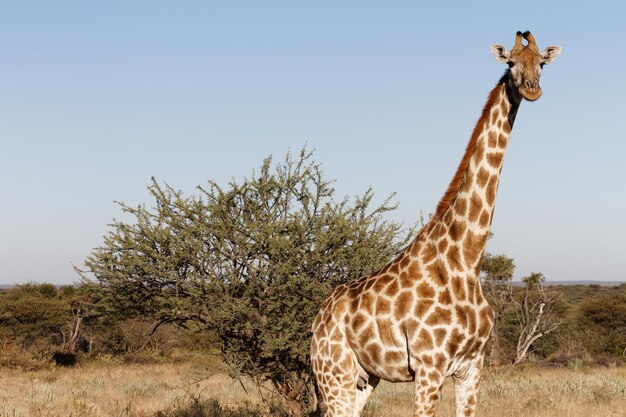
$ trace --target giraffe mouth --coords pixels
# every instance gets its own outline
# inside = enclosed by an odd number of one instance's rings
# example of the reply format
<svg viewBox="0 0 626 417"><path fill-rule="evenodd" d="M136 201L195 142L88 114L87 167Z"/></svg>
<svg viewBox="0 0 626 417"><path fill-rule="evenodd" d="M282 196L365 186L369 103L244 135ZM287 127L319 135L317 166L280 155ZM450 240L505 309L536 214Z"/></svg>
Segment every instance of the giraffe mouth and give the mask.
<svg viewBox="0 0 626 417"><path fill-rule="evenodd" d="M520 86L519 91L523 98L524 98L529 101L534 101L538 99L539 99L542 94L542 92L541 88L537 87L538 88L527 88L521 87Z"/></svg>

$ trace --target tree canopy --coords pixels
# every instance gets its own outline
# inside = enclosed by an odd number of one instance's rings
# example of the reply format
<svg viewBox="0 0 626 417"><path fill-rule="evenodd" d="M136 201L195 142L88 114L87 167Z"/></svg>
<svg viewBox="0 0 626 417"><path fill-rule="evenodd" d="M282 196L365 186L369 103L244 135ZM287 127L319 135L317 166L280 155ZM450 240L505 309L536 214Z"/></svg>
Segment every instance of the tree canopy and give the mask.
<svg viewBox="0 0 626 417"><path fill-rule="evenodd" d="M273 164L272 158L265 159L259 171L241 182L232 181L224 187L211 180L206 187L198 187L198 195L188 196L153 178L149 190L154 202L153 208L119 205L132 221L114 221L101 247L95 249L85 262L86 268L82 273L101 284L105 303L121 314L151 315L165 322L174 322L215 332L219 337L224 357L234 374L241 373L272 382L278 393L291 403L303 400L310 372L308 355L311 324L322 302L336 285L379 269L408 243L413 231L405 232L400 224L384 220L382 214L395 208L389 197L375 207L371 188L360 197L336 199L332 182L325 179L319 165L313 161L311 153L304 148L297 159L287 155L283 162Z"/></svg>

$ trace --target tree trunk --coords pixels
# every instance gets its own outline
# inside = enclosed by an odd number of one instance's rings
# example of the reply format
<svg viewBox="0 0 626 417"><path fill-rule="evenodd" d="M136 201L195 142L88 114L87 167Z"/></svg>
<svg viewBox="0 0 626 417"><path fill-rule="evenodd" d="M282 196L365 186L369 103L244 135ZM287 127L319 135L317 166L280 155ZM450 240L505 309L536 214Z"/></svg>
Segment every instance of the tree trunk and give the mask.
<svg viewBox="0 0 626 417"><path fill-rule="evenodd" d="M78 341L81 330L82 318L83 320L82 314L82 310L78 308L73 310L74 320L73 325L68 337L67 344L68 351L71 353L76 353L76 345Z"/></svg>

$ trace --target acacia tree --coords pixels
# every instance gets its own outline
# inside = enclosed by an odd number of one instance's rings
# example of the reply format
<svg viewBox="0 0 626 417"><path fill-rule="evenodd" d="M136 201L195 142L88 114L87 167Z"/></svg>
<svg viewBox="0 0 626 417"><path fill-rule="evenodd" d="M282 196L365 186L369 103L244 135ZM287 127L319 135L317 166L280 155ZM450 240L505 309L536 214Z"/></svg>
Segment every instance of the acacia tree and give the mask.
<svg viewBox="0 0 626 417"><path fill-rule="evenodd" d="M558 327L561 323L557 321L553 313L554 299L547 294L543 284L545 281L543 274L534 272L522 279L525 284L521 300L511 299L516 308L516 312L520 331L516 348L516 353L513 363L518 364L525 361L529 350L533 343L542 337L550 333Z"/></svg>
<svg viewBox="0 0 626 417"><path fill-rule="evenodd" d="M85 262L83 277L98 282L104 295L103 301L113 310L125 315L148 315L158 318L160 323L173 322L186 326L192 324L219 336L222 353L232 375L246 374L261 385L268 380L293 414L300 416L312 385L309 357L310 326L322 302L337 284L359 277L382 266L407 243L413 231L403 234L401 225L383 220L382 213L395 209L388 198L374 208L372 190L353 200L346 198L335 200L335 192L308 150L303 149L295 160L288 154L283 162L273 165L271 158L265 159L258 173L240 183L232 181L225 188L210 180L207 187L198 187L199 195L186 197L179 191L154 179L148 188L154 200L154 208L133 207L120 203L123 212L131 218L130 222L114 221L101 247L95 249Z"/></svg>
<svg viewBox="0 0 626 417"><path fill-rule="evenodd" d="M489 357L489 361L490 365L498 365L501 352L501 331L503 316L508 305L510 305L512 298L512 278L515 268L514 260L504 255L493 255L489 253L485 253L481 265L481 269L485 290L495 314L494 324L491 336L491 345Z"/></svg>

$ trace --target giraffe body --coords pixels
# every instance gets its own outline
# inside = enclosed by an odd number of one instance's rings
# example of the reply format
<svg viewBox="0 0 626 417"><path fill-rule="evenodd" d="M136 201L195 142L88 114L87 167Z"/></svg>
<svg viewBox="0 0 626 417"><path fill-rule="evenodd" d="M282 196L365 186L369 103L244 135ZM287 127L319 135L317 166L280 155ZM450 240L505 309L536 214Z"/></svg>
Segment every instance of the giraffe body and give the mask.
<svg viewBox="0 0 626 417"><path fill-rule="evenodd" d="M444 378L454 377L457 416L474 416L485 347L493 324L493 311L483 296L479 279L480 265L493 215L497 190L505 152L514 120L522 98L533 100L539 97L538 73L528 75L516 73L512 65L491 92L470 140L460 165L434 216L411 243L395 260L375 274L338 286L323 304L312 328L311 360L317 383L329 416L337 417L358 416L381 378L395 383L415 381L414 416L433 416ZM539 66L552 61L561 50L551 46L539 54L531 34L518 32L516 45L510 53L502 47L492 46L497 59L520 59L529 74L533 58ZM528 46L521 45L522 36L528 40ZM551 47L555 53L545 57Z"/></svg>

